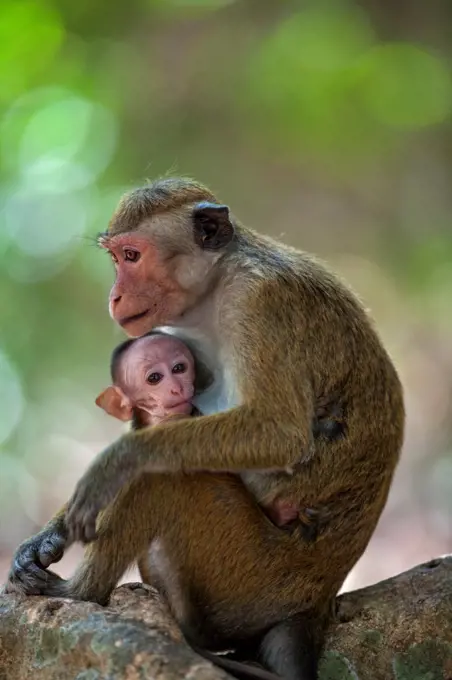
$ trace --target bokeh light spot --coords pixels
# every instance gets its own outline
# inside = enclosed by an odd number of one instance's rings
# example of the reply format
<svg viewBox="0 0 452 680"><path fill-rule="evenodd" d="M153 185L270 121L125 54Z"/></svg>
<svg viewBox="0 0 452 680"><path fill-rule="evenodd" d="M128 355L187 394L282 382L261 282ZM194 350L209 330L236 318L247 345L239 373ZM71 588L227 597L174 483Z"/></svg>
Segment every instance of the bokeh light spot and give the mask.
<svg viewBox="0 0 452 680"><path fill-rule="evenodd" d="M23 467L21 462L12 456L5 452L0 452L0 467L1 471L0 480L0 511L3 513L11 510L17 503L17 498L19 482ZM3 522L2 527L3 530Z"/></svg>
<svg viewBox="0 0 452 680"><path fill-rule="evenodd" d="M365 14L355 8L339 2L334 6L322 8L314 8L303 11L283 23L279 30L267 46L270 53L274 54L275 58L290 61L296 69L302 67L309 69L337 71L350 65L356 58L364 52L373 41L374 37ZM280 76L284 77L284 73L280 72Z"/></svg>
<svg viewBox="0 0 452 680"><path fill-rule="evenodd" d="M25 254L35 257L54 255L66 250L76 236L83 234L86 227L87 220L86 209L78 194L59 194L19 190L7 199L4 213L5 225L11 239Z"/></svg>
<svg viewBox="0 0 452 680"><path fill-rule="evenodd" d="M64 161L72 160L82 146L89 128L91 113L91 103L78 97L69 97L45 105L33 115L26 126L22 138L19 159L20 165L26 166L37 160L45 161L48 154L52 159Z"/></svg>
<svg viewBox="0 0 452 680"><path fill-rule="evenodd" d="M327 5L302 11L281 23L279 28L250 59L244 82L243 97L248 103L244 113L250 117L251 134L260 133L259 141L265 135L277 148L285 147L292 156L309 149L329 157L338 152L341 159L348 158L355 147L360 153L370 140L373 145L375 122L369 121L353 103L357 65L374 43L375 37L365 12L343 1L332 6Z"/></svg>
<svg viewBox="0 0 452 680"><path fill-rule="evenodd" d="M0 347L0 401L1 407L0 430L0 446L10 436L19 422L24 408L24 399L20 382L17 372Z"/></svg>
<svg viewBox="0 0 452 680"><path fill-rule="evenodd" d="M118 133L116 120L112 112L100 104L75 95L69 91L56 88L44 88L33 91L16 101L7 113L1 126L2 148L2 164L9 172L14 171L22 177L25 182L31 183L34 189L38 188L57 191L82 188L94 182L109 163L116 147Z"/></svg>
<svg viewBox="0 0 452 680"><path fill-rule="evenodd" d="M48 5L44 2L22 2L15 0L8 2L4 0L0 3L0 99L8 99L12 96L16 96L25 89L33 77L47 66L54 58L64 39L65 34L60 16L55 8Z"/></svg>
<svg viewBox="0 0 452 680"><path fill-rule="evenodd" d="M179 9L199 9L219 9L226 6L234 4L237 0L160 0L157 4L162 6L162 9L172 9L170 8Z"/></svg>
<svg viewBox="0 0 452 680"><path fill-rule="evenodd" d="M395 43L374 47L363 59L361 66L364 76L361 91L364 103L375 117L387 125L404 128L416 128L441 122L448 116L452 109L452 81L445 64L439 59L413 45Z"/></svg>
<svg viewBox="0 0 452 680"><path fill-rule="evenodd" d="M43 257L37 258L23 255L8 259L4 266L5 273L13 280L21 284L30 284L51 279L58 275L65 269L73 258L74 251L66 251L65 256L47 258ZM38 319L34 322L38 323Z"/></svg>
<svg viewBox="0 0 452 680"><path fill-rule="evenodd" d="M277 100L282 95L287 105L289 97L295 97L294 104L300 99L295 95L304 91L307 73L312 70L316 72L325 70L337 72L351 64L368 49L375 39L365 17L360 11L339 4L333 9L313 9L298 13L282 23L277 31L265 43L251 63L250 84L257 82L272 99Z"/></svg>

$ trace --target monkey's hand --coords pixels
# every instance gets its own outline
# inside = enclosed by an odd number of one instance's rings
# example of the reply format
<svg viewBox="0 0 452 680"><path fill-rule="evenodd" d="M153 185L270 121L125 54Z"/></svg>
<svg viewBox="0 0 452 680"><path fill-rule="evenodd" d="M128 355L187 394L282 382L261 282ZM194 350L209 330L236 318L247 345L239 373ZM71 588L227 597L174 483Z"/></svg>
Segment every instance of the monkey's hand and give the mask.
<svg viewBox="0 0 452 680"><path fill-rule="evenodd" d="M122 487L133 479L141 471L133 457L125 450L121 448L121 438L118 443L112 445L99 455L80 479L68 504L66 523L70 540L85 543L90 543L96 539L96 521L100 512L105 509L116 496Z"/></svg>
<svg viewBox="0 0 452 680"><path fill-rule="evenodd" d="M20 593L28 595L38 595L44 593L52 580L60 578L56 575L46 570L49 565L59 561L63 556L67 543L67 533L64 521L60 519L50 524L39 533L21 544L15 553L7 582L4 588L4 593Z"/></svg>

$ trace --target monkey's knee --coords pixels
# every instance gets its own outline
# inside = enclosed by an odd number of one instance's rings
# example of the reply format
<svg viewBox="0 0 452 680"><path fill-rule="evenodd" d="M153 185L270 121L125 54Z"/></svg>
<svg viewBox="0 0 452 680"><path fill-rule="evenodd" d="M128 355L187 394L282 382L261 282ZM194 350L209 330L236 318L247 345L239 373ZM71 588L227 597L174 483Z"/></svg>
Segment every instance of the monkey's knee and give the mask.
<svg viewBox="0 0 452 680"><path fill-rule="evenodd" d="M113 535L117 538L129 536L132 526L141 525L147 521L151 523L156 514L158 509L153 491L149 474L145 474L125 486L108 506L99 515L96 528L98 539L106 541Z"/></svg>
<svg viewBox="0 0 452 680"><path fill-rule="evenodd" d="M293 616L271 628L262 638L258 655L261 662L270 670L278 674L286 680L316 680L317 674L318 648L310 619L303 614Z"/></svg>

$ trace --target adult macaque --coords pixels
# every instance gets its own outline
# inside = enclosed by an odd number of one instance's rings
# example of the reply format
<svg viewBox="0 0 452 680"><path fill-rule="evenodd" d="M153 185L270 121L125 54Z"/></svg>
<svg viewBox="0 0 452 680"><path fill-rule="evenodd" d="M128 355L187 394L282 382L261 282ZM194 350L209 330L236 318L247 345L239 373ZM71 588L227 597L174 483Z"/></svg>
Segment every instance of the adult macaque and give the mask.
<svg viewBox="0 0 452 680"><path fill-rule="evenodd" d="M99 243L113 258L117 276L110 295L110 314L130 336L137 336L157 326L183 339L213 374L213 385L193 401L204 415L127 433L98 456L79 482L68 505L67 526L71 539L88 542L96 536L96 522L101 510L98 535L73 578L63 583L40 568L49 564L65 540L58 517L17 551L11 575L25 590L105 601L133 553L141 551L144 513L162 522L161 509L165 503L168 523L176 513L186 513L186 528L209 532L223 582L212 584L202 570L191 580L197 532L184 539L186 552L177 555L163 546L153 566L182 625L198 633L204 647L227 648L234 637L263 636L262 656L268 667L291 679L313 677L308 650L317 652L336 592L368 543L385 504L403 440L404 412L402 389L396 371L359 301L336 277L307 254L288 248L245 228L209 190L188 179L164 179L125 195ZM254 505L236 477L227 475L215 492L203 471L238 473L261 504L329 507L328 521L314 542L302 541L298 535L275 528ZM318 408L343 414L342 436L313 438L311 424ZM235 555L223 571L225 549L230 550L229 533L216 530L222 511L230 531L239 520L236 513L238 493L243 493ZM189 477L209 503L209 513L196 515L182 481L184 471L200 472ZM289 645L296 647L302 665L289 667L283 659ZM228 582L228 572L242 573L241 586L233 591ZM261 588L260 598L255 600L256 582Z"/></svg>

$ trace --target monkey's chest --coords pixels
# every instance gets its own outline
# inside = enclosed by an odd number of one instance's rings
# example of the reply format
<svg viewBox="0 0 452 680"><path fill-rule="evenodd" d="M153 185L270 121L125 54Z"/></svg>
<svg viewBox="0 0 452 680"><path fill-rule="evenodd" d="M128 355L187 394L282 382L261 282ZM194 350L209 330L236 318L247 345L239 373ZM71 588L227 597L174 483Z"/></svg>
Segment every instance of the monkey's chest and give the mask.
<svg viewBox="0 0 452 680"><path fill-rule="evenodd" d="M194 404L203 415L212 415L216 413L227 411L240 403L237 392L233 384L228 383L223 376L219 376L206 391L196 396L194 400Z"/></svg>
<svg viewBox="0 0 452 680"><path fill-rule="evenodd" d="M195 405L203 415L211 415L226 411L239 405L242 401L235 376L230 368L220 361L216 363L212 360L207 366L211 372L212 378L212 382L208 388L196 396L194 400Z"/></svg>
<svg viewBox="0 0 452 680"><path fill-rule="evenodd" d="M193 354L203 363L211 378L209 387L194 397L193 403L202 415L211 415L228 410L237 406L242 402L237 379L232 368L236 364L229 350L219 342L213 342L209 336L213 334L204 329L188 326L181 327L172 327L166 326L159 329L165 332L174 335L187 344Z"/></svg>

